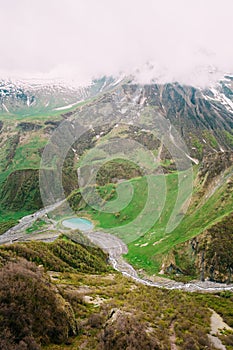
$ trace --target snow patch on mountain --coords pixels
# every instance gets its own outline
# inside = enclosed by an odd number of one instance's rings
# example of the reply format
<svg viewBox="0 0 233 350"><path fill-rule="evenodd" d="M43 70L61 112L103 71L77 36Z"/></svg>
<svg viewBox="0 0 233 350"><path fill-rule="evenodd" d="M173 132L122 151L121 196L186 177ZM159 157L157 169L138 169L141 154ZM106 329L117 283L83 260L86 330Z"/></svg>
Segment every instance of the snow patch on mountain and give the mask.
<svg viewBox="0 0 233 350"><path fill-rule="evenodd" d="M65 110L73 107L83 101L84 100L80 100L76 102L68 105L56 108L52 109L57 111L61 110Z"/></svg>

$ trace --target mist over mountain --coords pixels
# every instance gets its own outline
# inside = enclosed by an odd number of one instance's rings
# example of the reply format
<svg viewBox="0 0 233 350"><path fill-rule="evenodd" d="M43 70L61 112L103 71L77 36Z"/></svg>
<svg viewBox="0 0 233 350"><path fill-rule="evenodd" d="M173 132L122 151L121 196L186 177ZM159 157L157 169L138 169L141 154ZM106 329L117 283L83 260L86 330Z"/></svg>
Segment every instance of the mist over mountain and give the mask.
<svg viewBox="0 0 233 350"><path fill-rule="evenodd" d="M82 85L94 77L116 75L122 72L126 75L136 74L138 69L138 81L142 83L148 83L153 80L158 83L177 82L197 86L206 86L217 80L225 74L233 72L233 52L231 43L233 27L231 15L233 10L232 0L214 1L209 0L203 1L188 2L184 0L155 0L147 0L142 3L138 1L128 0L113 1L103 0L96 2L92 0L82 1L44 0L32 4L29 0L12 0L1 5L0 22L1 35L0 43L5 52L0 58L1 77L28 77L37 76L47 78L62 78Z"/></svg>

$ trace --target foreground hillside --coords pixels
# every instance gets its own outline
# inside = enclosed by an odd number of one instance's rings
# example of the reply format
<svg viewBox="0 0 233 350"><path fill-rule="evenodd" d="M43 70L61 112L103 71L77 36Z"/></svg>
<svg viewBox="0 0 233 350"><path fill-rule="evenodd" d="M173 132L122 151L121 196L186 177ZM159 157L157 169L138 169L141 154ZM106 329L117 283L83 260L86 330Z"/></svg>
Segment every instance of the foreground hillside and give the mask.
<svg viewBox="0 0 233 350"><path fill-rule="evenodd" d="M211 331L211 317L213 310L222 316L224 320L229 326L233 326L232 309L233 297L231 293L225 292L215 295L194 294L175 291L170 291L139 285L115 272L106 263L106 256L97 249L84 247L71 241L67 238L63 237L52 243L29 242L0 247L1 266L0 273L0 345L1 349L48 349L52 350L85 349L156 349L216 349L212 340L218 338L208 335ZM233 344L233 332L228 329L217 336L230 350Z"/></svg>

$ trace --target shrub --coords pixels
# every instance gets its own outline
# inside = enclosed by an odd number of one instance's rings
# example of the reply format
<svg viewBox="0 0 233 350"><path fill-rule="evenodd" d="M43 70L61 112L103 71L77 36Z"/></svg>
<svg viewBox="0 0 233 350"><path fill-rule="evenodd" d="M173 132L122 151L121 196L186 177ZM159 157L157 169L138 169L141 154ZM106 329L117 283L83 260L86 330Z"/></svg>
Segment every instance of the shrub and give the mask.
<svg viewBox="0 0 233 350"><path fill-rule="evenodd" d="M40 349L40 343L61 343L67 340L69 333L72 333L71 329L69 316L65 311L51 286L42 271L33 264L22 259L16 263L9 263L0 270L0 349L22 349L35 350Z"/></svg>
<svg viewBox="0 0 233 350"><path fill-rule="evenodd" d="M149 350L154 350L161 349L161 347L158 343L157 339L150 336L147 333L144 325L137 320L136 318L122 313L112 322L111 319L108 321L104 329L101 334L100 339L99 350L120 350L124 349L133 350L142 350L140 349Z"/></svg>

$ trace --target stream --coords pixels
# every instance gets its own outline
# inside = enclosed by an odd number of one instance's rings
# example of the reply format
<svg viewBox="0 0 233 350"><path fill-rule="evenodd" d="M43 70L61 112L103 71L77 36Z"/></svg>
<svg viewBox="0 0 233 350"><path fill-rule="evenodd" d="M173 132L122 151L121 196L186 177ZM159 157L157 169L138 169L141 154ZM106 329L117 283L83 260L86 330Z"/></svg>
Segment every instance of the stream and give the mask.
<svg viewBox="0 0 233 350"><path fill-rule="evenodd" d="M105 251L109 256L109 261L115 270L119 271L125 276L131 278L137 282L148 286L160 288L183 290L185 291L194 292L198 291L203 292L233 291L233 284L229 285L225 284L206 281L203 282L198 280L192 281L188 283L177 282L167 278L157 277L153 278L153 281L148 279L139 277L137 271L127 262L123 259L122 255L127 253L128 249L126 245L122 240L115 236L101 231L95 231L91 226L90 229L82 232L91 242ZM16 241L38 240L45 241L51 241L56 239L61 234L67 232L67 230L56 229L56 233L50 233L46 234L46 232L42 234L25 234L25 230L29 227L39 218L41 218L61 205L65 201L61 201L49 207L44 208L31 215L25 217L20 220L19 224L10 229L0 236L0 245L5 244L10 244Z"/></svg>

